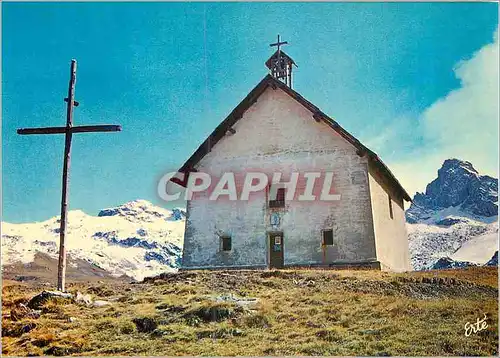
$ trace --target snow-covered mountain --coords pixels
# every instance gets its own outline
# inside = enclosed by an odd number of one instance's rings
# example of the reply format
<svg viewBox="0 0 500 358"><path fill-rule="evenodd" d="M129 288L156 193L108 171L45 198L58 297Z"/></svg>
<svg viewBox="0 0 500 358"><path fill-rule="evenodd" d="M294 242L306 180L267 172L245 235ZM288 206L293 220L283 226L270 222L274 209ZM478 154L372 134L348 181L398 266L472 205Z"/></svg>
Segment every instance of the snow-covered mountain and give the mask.
<svg viewBox="0 0 500 358"><path fill-rule="evenodd" d="M468 262L481 265L486 264L498 249L498 179L479 174L469 162L453 159L447 159L439 170L437 178L427 185L425 193L417 193L410 207L406 212L411 257L413 268L419 270L433 267L439 259L446 258L438 266L443 266L446 260L450 267L459 266L458 262ZM450 260L458 264L449 263Z"/></svg>
<svg viewBox="0 0 500 358"><path fill-rule="evenodd" d="M145 277L177 269L180 263L186 214L184 209L167 210L156 206L145 200L136 200L117 207L101 210L96 218L78 210L68 212L68 223L66 245L68 255L74 262L85 261L106 271L115 276L125 275L140 280ZM46 254L55 259L58 257L59 231L59 216L43 222L20 224L2 223L2 266L20 263L26 264L33 262L37 253Z"/></svg>
<svg viewBox="0 0 500 358"><path fill-rule="evenodd" d="M412 223L423 222L436 223L437 215L443 217L451 216L455 215L468 217L482 221L483 219L498 216L498 179L485 175L480 175L474 168L470 162L453 159L446 159L439 170L437 178L427 185L425 193L416 193L413 199L411 206L406 213L407 222Z"/></svg>

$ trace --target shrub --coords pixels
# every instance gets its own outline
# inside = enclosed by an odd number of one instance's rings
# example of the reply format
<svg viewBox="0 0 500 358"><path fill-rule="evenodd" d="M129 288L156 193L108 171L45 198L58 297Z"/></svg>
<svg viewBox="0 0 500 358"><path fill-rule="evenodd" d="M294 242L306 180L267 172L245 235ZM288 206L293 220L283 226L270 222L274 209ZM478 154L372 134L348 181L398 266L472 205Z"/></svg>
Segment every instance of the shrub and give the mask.
<svg viewBox="0 0 500 358"><path fill-rule="evenodd" d="M253 315L245 316L242 321L243 325L247 327L254 328L268 328L270 325L268 318L264 315L260 314L257 314Z"/></svg>
<svg viewBox="0 0 500 358"><path fill-rule="evenodd" d="M92 286L88 288L88 292L98 296L105 297L111 296L114 295L114 291L111 289L107 287L101 286Z"/></svg>
<svg viewBox="0 0 500 358"><path fill-rule="evenodd" d="M130 334L134 333L136 329L136 325L131 321L121 321L119 325L119 329L120 333L125 334Z"/></svg>
<svg viewBox="0 0 500 358"><path fill-rule="evenodd" d="M205 302L191 310L187 311L184 317L190 322L197 321L195 318L193 321L193 316L204 322L219 322L236 316L238 312L242 310L240 307L236 307L232 304L226 303L213 302L209 301L210 302Z"/></svg>
<svg viewBox="0 0 500 358"><path fill-rule="evenodd" d="M148 333L153 331L157 328L158 324L154 319L148 317L145 317L141 318L135 318L131 321L136 325L137 329L139 332Z"/></svg>

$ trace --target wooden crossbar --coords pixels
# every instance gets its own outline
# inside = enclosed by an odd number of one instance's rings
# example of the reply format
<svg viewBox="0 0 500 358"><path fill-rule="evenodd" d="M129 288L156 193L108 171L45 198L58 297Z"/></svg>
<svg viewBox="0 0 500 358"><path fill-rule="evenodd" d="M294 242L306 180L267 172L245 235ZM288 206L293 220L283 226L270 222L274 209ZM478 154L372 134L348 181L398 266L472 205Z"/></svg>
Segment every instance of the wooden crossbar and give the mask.
<svg viewBox="0 0 500 358"><path fill-rule="evenodd" d="M121 125L89 125L87 126L75 126L70 128L70 132L73 133L102 132L114 132L121 131ZM65 134L67 127L43 127L39 128L26 128L18 129L17 133L22 135L45 134Z"/></svg>

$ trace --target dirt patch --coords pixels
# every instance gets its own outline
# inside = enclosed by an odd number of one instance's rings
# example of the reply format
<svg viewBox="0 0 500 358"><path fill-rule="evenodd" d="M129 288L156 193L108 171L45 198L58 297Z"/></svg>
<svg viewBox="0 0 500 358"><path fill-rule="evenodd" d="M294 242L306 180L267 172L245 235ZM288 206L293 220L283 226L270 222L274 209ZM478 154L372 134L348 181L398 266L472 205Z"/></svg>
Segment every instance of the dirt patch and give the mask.
<svg viewBox="0 0 500 358"><path fill-rule="evenodd" d="M412 278L398 277L391 281L371 280L343 280L341 285L343 289L363 293L373 293L387 295L403 295L409 297L421 299L426 299L446 297L451 297L455 298L459 297L483 299L484 298L493 298L498 296L498 291L494 288L490 286L477 285L472 283L451 278L430 278L426 277L418 278Z"/></svg>
<svg viewBox="0 0 500 358"><path fill-rule="evenodd" d="M147 283L152 284L157 283L161 284L168 283L180 282L184 282L184 283L190 279L196 279L198 276L197 272L187 271L174 272L176 273L171 272L163 273L157 276L153 277L146 277L141 283Z"/></svg>
<svg viewBox="0 0 500 358"><path fill-rule="evenodd" d="M326 270L322 271L296 270L272 270L268 271L254 270L220 270L216 271L184 271L176 273L165 273L153 278L148 278L143 281L157 285L177 283L192 286L202 287L207 290L219 292L228 292L242 296L258 287L265 287L277 290L285 290L292 287L315 288L321 289L327 287L338 290L387 295L399 295L421 299L427 299L445 297L492 298L497 296L497 291L493 286L482 285L453 277L429 277L415 273L405 276L369 271L347 276L343 273Z"/></svg>

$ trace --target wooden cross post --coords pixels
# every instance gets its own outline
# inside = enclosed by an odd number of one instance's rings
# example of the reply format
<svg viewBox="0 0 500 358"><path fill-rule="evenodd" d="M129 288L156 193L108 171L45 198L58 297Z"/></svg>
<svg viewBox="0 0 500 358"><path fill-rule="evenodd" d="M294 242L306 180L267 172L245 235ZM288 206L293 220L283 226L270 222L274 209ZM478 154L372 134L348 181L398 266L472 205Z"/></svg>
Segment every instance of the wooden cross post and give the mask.
<svg viewBox="0 0 500 358"><path fill-rule="evenodd" d="M66 252L65 243L67 220L68 198L68 191L71 145L72 135L75 133L98 132L112 132L121 131L121 125L105 125L73 126L73 108L79 106L78 102L74 100L76 79L76 60L71 60L70 78L68 92L68 97L64 99L67 103L67 119L65 127L56 127L28 128L18 129L17 133L22 135L41 134L65 134L65 143L62 182L61 214L60 223L60 236L57 289L60 291L65 291Z"/></svg>

